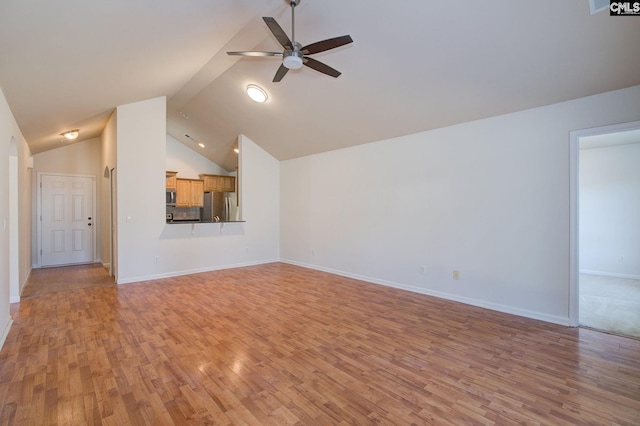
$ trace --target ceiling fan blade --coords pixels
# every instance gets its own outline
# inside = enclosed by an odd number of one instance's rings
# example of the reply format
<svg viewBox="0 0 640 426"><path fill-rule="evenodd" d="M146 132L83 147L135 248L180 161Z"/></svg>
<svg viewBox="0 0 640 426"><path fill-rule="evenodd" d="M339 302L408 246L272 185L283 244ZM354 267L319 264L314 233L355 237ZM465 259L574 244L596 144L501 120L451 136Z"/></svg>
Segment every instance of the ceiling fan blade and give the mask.
<svg viewBox="0 0 640 426"><path fill-rule="evenodd" d="M330 76L337 78L342 73L334 69L323 63L312 58L304 57L303 60L305 65L320 72Z"/></svg>
<svg viewBox="0 0 640 426"><path fill-rule="evenodd" d="M273 17L263 17L264 21L278 41L281 45L287 49L292 50L293 46L289 38L284 31L276 21Z"/></svg>
<svg viewBox="0 0 640 426"><path fill-rule="evenodd" d="M281 64L274 77L272 81L273 82L280 82L289 70L289 69L282 64Z"/></svg>
<svg viewBox="0 0 640 426"><path fill-rule="evenodd" d="M232 52L227 52L228 55L242 56L249 57L263 57L278 56L282 56L282 52L277 52L255 51L234 51Z"/></svg>
<svg viewBox="0 0 640 426"><path fill-rule="evenodd" d="M348 35L345 35L313 43L302 48L301 51L304 55L312 54L321 52L342 46L353 42L352 38Z"/></svg>

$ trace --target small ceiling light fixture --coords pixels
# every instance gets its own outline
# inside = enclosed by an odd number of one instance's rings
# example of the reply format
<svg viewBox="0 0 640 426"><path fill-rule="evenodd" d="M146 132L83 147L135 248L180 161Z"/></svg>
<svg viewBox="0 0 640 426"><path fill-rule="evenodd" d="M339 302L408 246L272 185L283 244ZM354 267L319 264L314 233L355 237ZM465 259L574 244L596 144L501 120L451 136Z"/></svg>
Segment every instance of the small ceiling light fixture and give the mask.
<svg viewBox="0 0 640 426"><path fill-rule="evenodd" d="M77 129L73 129L75 130L64 131L66 132L61 133L62 136L69 140L73 140L77 138L79 135L79 130Z"/></svg>
<svg viewBox="0 0 640 426"><path fill-rule="evenodd" d="M237 154L239 154L239 149L238 148L234 148L233 151Z"/></svg>
<svg viewBox="0 0 640 426"><path fill-rule="evenodd" d="M205 144L201 142L199 142L198 145L199 147L204 148L205 148Z"/></svg>
<svg viewBox="0 0 640 426"><path fill-rule="evenodd" d="M265 103L268 97L266 92L260 87L256 85L252 84L251 84L247 86L246 91L249 97L254 101L260 103Z"/></svg>

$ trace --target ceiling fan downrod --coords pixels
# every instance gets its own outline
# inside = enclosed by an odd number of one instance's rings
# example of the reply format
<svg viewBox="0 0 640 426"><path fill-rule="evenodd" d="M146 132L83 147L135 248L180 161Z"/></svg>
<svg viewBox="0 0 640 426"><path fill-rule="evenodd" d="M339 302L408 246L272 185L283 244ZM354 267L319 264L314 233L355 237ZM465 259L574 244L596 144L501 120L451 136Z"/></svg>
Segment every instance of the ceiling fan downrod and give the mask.
<svg viewBox="0 0 640 426"><path fill-rule="evenodd" d="M295 41L295 7L299 4L300 0L288 0L291 7L291 18L292 22L291 37L291 51L285 51L283 55L283 65L288 69L298 69L302 67L303 63L303 56L300 50L302 46Z"/></svg>
<svg viewBox="0 0 640 426"><path fill-rule="evenodd" d="M291 41L295 49L295 7L299 4L300 0L289 0L289 2L291 7L292 21L292 36Z"/></svg>

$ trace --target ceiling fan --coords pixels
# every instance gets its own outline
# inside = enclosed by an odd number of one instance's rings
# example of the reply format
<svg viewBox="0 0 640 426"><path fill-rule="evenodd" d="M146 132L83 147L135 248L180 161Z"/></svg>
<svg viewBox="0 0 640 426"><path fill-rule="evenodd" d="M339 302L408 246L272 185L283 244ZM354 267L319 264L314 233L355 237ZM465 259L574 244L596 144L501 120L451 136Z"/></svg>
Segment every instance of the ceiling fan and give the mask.
<svg viewBox="0 0 640 426"><path fill-rule="evenodd" d="M277 40L284 48L284 52L248 51L241 51L227 52L228 55L233 55L249 57L267 57L271 56L282 57L282 62L273 79L273 82L280 82L290 69L299 69L304 65L330 76L337 78L341 73L325 64L307 56L309 55L333 49L353 42L352 38L348 35L333 38L313 43L303 47L301 44L295 41L295 19L294 10L301 0L287 0L291 7L292 25L292 35L291 40L273 17L263 17L264 21Z"/></svg>

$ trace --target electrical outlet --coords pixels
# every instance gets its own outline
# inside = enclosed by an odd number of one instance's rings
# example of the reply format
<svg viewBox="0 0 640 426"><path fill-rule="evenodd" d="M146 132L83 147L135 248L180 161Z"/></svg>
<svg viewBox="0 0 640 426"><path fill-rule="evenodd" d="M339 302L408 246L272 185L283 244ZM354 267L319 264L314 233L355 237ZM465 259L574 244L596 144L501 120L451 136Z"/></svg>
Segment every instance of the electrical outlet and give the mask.
<svg viewBox="0 0 640 426"><path fill-rule="evenodd" d="M421 265L419 269L420 273L420 274L424 275L425 273L426 267L423 265Z"/></svg>
<svg viewBox="0 0 640 426"><path fill-rule="evenodd" d="M314 256L315 254L315 249L311 249L311 255Z"/></svg>
<svg viewBox="0 0 640 426"><path fill-rule="evenodd" d="M460 272L457 270L453 270L453 279L455 280L459 280L460 276Z"/></svg>
<svg viewBox="0 0 640 426"><path fill-rule="evenodd" d="M619 257L619 262L624 262L624 257L622 256Z"/></svg>
<svg viewBox="0 0 640 426"><path fill-rule="evenodd" d="M154 262L155 264L159 263L159 257L157 256L154 257Z"/></svg>

